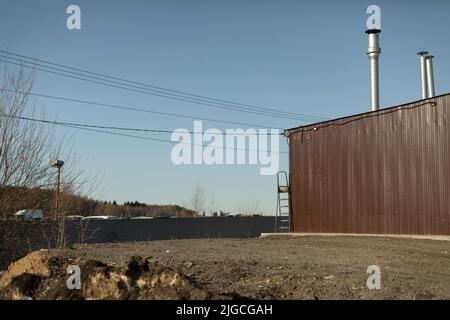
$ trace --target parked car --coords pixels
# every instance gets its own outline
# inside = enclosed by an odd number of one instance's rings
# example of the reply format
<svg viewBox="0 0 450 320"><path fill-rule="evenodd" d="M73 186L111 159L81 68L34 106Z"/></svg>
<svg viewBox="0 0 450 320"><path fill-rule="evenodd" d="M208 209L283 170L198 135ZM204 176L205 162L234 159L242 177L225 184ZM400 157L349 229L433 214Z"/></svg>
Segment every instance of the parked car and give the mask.
<svg viewBox="0 0 450 320"><path fill-rule="evenodd" d="M120 217L116 216L89 216L82 218L81 221L92 220L114 220L121 219Z"/></svg>
<svg viewBox="0 0 450 320"><path fill-rule="evenodd" d="M65 220L74 221L78 221L83 219L84 217L85 216L77 215L71 215L64 217L67 219Z"/></svg>
<svg viewBox="0 0 450 320"><path fill-rule="evenodd" d="M24 210L20 210L14 214L16 218L24 220L42 220L43 218L43 211L40 209L22 209Z"/></svg>
<svg viewBox="0 0 450 320"><path fill-rule="evenodd" d="M154 217L140 216L136 217L133 217L130 219L135 220L147 220L154 219Z"/></svg>

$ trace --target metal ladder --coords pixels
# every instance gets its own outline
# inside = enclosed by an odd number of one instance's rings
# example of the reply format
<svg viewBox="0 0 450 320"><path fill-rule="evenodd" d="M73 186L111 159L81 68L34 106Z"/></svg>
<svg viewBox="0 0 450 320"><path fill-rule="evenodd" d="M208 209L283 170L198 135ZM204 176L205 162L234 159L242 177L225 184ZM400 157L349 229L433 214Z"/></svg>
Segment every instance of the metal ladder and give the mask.
<svg viewBox="0 0 450 320"><path fill-rule="evenodd" d="M286 171L279 171L277 174L277 209L275 223L275 232L290 232L290 227L289 192L289 185L288 176Z"/></svg>

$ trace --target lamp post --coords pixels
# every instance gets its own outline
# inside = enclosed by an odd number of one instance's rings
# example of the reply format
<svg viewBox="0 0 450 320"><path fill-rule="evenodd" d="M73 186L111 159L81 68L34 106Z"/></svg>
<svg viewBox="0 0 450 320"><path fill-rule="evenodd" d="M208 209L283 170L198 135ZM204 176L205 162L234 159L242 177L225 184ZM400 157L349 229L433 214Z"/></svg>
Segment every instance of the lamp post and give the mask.
<svg viewBox="0 0 450 320"><path fill-rule="evenodd" d="M64 161L55 159L51 161L51 165L52 167L57 169L57 178L56 191L55 210L55 219L57 219L59 215L59 201L60 189L60 185L61 169L64 164Z"/></svg>
<svg viewBox="0 0 450 320"><path fill-rule="evenodd" d="M65 228L64 224L65 220L62 214L60 216L59 211L59 205L60 187L61 169L64 164L64 161L55 159L51 161L51 165L52 167L57 169L57 184L56 189L55 210L55 220L58 221L58 217L60 219L59 224L59 233L58 242L57 244L60 249L64 248L65 244Z"/></svg>

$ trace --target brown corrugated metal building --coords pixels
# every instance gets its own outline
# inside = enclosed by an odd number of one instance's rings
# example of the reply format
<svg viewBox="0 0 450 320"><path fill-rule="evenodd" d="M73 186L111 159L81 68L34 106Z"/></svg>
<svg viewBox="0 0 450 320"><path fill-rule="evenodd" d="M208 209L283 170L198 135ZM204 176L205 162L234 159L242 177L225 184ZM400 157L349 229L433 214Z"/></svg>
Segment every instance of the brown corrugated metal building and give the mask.
<svg viewBox="0 0 450 320"><path fill-rule="evenodd" d="M296 128L285 130L289 145L291 232L389 234L428 235L450 235L450 94L408 104Z"/></svg>

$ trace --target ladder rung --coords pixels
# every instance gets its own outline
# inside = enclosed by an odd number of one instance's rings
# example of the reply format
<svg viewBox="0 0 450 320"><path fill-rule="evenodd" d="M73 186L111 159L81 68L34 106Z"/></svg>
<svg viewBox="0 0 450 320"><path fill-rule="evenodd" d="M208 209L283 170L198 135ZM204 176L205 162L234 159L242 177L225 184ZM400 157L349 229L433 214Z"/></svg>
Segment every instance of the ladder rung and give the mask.
<svg viewBox="0 0 450 320"><path fill-rule="evenodd" d="M285 177L285 181L282 182L287 184L280 184L280 173L284 173L279 171L277 178L278 203L277 221L278 231L283 232L290 232L290 208L289 203L290 205L290 196L289 194L290 190L288 178L286 172L284 172Z"/></svg>

